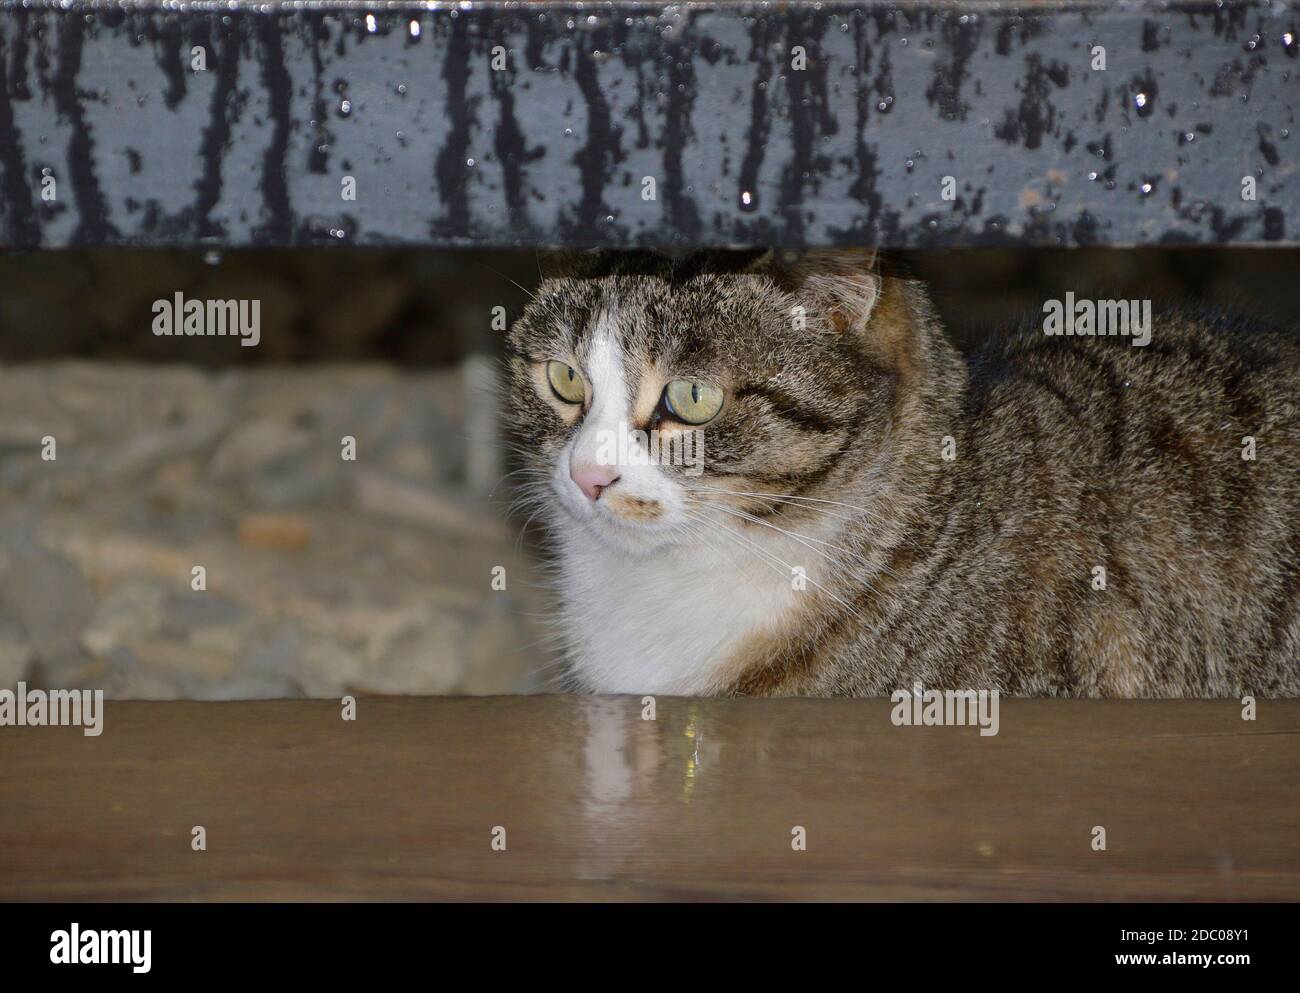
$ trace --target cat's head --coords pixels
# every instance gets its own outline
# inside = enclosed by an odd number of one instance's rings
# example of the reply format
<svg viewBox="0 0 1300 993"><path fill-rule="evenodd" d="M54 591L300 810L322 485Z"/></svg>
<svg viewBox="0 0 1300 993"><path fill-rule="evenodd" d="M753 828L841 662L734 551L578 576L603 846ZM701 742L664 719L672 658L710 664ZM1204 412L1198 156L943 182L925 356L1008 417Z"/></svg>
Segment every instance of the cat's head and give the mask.
<svg viewBox="0 0 1300 993"><path fill-rule="evenodd" d="M688 543L722 513L737 527L794 516L877 457L888 434L899 381L918 360L899 314L881 324L885 287L872 252L812 252L787 268L767 253L710 253L677 261L640 253L567 256L558 272L546 274L529 306L511 328L508 345L510 422L532 491L552 514L552 523L575 524L603 543L635 555L671 542Z"/></svg>

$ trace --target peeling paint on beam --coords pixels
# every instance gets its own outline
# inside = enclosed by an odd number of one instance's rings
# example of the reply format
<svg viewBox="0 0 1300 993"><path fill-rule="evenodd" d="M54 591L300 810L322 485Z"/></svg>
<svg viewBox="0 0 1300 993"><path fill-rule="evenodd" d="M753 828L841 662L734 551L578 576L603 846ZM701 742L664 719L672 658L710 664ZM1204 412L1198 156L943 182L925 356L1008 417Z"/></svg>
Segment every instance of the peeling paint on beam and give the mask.
<svg viewBox="0 0 1300 993"><path fill-rule="evenodd" d="M907 4L481 5L123 5L0 1L0 243L7 247L94 245L217 246L335 244L466 246L884 245L1295 244L1299 238L1300 17L1293 2L990 6L984 3ZM494 46L507 50L507 69L490 68ZM1091 68L1094 44L1105 47L1106 70ZM356 178L356 201L341 198L344 176ZM207 55L204 72L190 68L195 46ZM791 68L797 46L807 54L807 69ZM1241 198L1245 178L1254 177L1255 200ZM655 178L655 199L643 198L644 177ZM41 199L53 178L56 200Z"/></svg>

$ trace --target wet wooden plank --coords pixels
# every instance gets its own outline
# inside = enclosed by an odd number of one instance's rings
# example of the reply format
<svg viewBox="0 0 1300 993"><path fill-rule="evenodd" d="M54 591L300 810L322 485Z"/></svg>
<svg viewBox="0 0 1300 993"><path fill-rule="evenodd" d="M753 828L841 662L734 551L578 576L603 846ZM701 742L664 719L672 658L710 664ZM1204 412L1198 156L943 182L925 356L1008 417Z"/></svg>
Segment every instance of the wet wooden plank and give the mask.
<svg viewBox="0 0 1300 993"><path fill-rule="evenodd" d="M72 728L0 728L0 899L681 899L1300 899L1300 701L1261 702L1257 721L1243 722L1236 702L1002 701L999 734L982 738L974 728L895 728L887 701L657 699L657 720L643 721L638 698L526 697L473 699L362 698L356 722L344 722L332 701L108 703L103 736L93 739ZM207 828L207 851L191 851L192 826ZM791 830L806 828L807 852L791 851ZM1107 852L1092 851L1092 829L1106 827ZM491 831L504 826L508 850L493 852Z"/></svg>
<svg viewBox="0 0 1300 993"><path fill-rule="evenodd" d="M1300 238L1295 99L1298 0L1187 0L1125 4L1095 0L785 0L781 3L472 4L311 0L293 5L12 0L0 4L0 55L7 67L0 92L0 247L139 246L209 249L257 246L632 247L875 245L890 248L1189 244L1295 245Z"/></svg>

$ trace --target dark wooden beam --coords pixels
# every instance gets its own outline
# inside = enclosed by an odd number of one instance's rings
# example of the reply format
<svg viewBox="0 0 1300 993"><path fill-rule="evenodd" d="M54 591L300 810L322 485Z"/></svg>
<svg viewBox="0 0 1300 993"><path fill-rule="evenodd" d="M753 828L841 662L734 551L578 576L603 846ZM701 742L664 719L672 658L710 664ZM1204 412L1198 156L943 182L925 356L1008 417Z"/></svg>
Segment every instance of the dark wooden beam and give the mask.
<svg viewBox="0 0 1300 993"><path fill-rule="evenodd" d="M657 699L656 721L645 721L637 698L520 697L473 699L361 698L355 722L344 722L334 701L107 703L102 736L86 738L78 728L0 727L0 900L602 899L791 898L923 900L1296 900L1300 884L1300 701L1260 701L1257 721L1243 721L1236 701L1001 701L998 735L982 738L975 727L895 727L889 701ZM205 827L207 851L191 850L193 827ZM796 825L807 831L807 851L791 850ZM506 852L490 847L495 826L505 828ZM1093 830L1105 827L1107 850L1093 851Z"/></svg>

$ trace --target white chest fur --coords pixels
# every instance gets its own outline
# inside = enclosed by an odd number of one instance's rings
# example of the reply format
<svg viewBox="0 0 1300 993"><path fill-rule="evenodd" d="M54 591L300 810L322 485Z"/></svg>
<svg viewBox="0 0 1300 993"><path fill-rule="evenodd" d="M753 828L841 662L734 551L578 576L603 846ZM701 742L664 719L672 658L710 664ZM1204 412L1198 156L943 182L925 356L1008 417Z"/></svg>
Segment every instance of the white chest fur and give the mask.
<svg viewBox="0 0 1300 993"><path fill-rule="evenodd" d="M577 535L569 536L561 564L564 635L575 672L587 687L602 693L657 693L692 695L719 691L730 657L749 638L775 628L808 592L799 591L787 565L802 561L785 537L749 530L746 539L782 561L766 561L754 550L718 537L685 547L675 546L652 556L632 557Z"/></svg>

